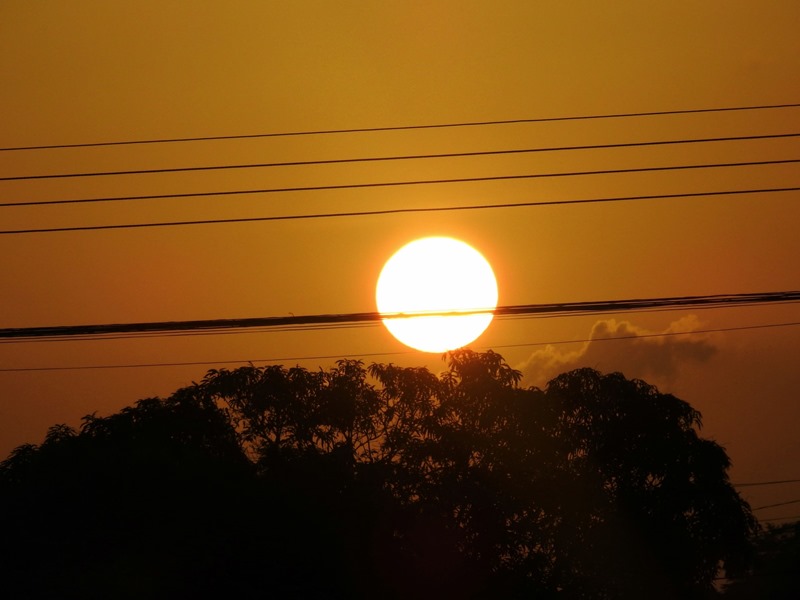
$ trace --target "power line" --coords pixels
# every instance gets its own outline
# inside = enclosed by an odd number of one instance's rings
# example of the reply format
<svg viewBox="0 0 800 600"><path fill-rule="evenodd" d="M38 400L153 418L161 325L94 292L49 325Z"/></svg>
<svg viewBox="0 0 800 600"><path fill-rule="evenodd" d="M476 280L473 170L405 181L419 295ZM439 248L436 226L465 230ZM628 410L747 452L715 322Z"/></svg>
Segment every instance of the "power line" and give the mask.
<svg viewBox="0 0 800 600"><path fill-rule="evenodd" d="M127 201L158 199L237 195L319 191L424 185L531 179L653 172L718 168L748 167L798 163L800 159L781 159L777 160L735 162L731 163L710 163L629 168L625 169L607 169L587 171L573 171L457 178L343 184L238 190L220 190L208 192L201 192L110 197L48 200L0 203L0 207L14 207Z"/></svg>
<svg viewBox="0 0 800 600"><path fill-rule="evenodd" d="M790 515L792 516L780 517L776 517L764 519L759 519L760 522L770 522L782 520L788 520L786 521L795 520L800 520L800 515Z"/></svg>
<svg viewBox="0 0 800 600"><path fill-rule="evenodd" d="M800 301L800 290L775 292L671 297L559 303L500 306L493 309L477 309L469 311L457 311L401 313L386 313L370 312L289 316L134 323L55 326L0 329L0 340L15 341L42 338L54 339L121 334L155 334L165 332L205 331L210 332L256 328L314 327L335 325L345 327L389 319L432 316L462 316L469 314L492 312L497 317L514 317L528 315L568 315L665 308L704 308L794 302Z"/></svg>
<svg viewBox="0 0 800 600"><path fill-rule="evenodd" d="M71 340L76 338L80 341L105 341L127 339L182 337L190 336L260 334L271 330L282 333L313 330L317 331L371 327L380 325L376 320L363 323L346 323L322 325L302 325L279 327L262 327L256 326L245 329L219 329L179 331L106 334L89 334L72 337L40 337L20 339L10 338L0 340L0 344L19 343L45 343ZM785 327L800 326L800 321L731 327L702 329L682 332L666 332L602 338L589 338L562 340L547 342L531 342L491 346L492 349L499 349L541 346L550 344L556 345L638 339L726 332ZM576 316L585 316L592 313L575 312L571 313L560 313L525 315L515 315L511 317L498 316L497 319L510 318L546 318ZM681 308L630 309L626 311L606 310L603 314L610 314L626 312L653 313L668 310L681 310ZM714 306L693 306L697 310L719 308Z"/></svg>
<svg viewBox="0 0 800 600"><path fill-rule="evenodd" d="M386 156L354 157L349 158L259 163L142 169L132 170L102 171L0 177L0 181L12 181L132 175L159 174L185 172L193 172L263 168L328 165L339 164L451 158L459 158L551 152L646 147L668 145L773 139L800 137L800 133L784 133L778 134L687 139L567 146L461 152Z"/></svg>
<svg viewBox="0 0 800 600"><path fill-rule="evenodd" d="M127 140L117 141L8 147L0 148L0 152L96 147L111 146L212 141L304 136L365 133L488 126L526 124L552 122L627 118L729 112L783 109L800 107L800 103L781 104L673 110L600 114L501 120L476 121L413 125L331 129L250 134L188 137L164 138L144 140Z"/></svg>
<svg viewBox="0 0 800 600"><path fill-rule="evenodd" d="M145 363L110 365L91 365L67 367L41 367L19 368L1 368L0 372L31 372L115 369L195 366L209 366L231 364L239 364L298 361L305 360L325 360L347 358L362 358L378 356L394 356L412 353L408 352L392 352L339 355L297 356L241 360L197 361L162 363Z"/></svg>
<svg viewBox="0 0 800 600"><path fill-rule="evenodd" d="M559 177L564 177L652 172L697 169L743 167L798 163L800 159L781 159L779 160L735 162L733 163L712 163L631 168L625 169L609 169L586 171L557 172L444 179L379 182L274 188L267 188L243 190L223 190L207 192L164 194L115 197L67 199L17 202L13 203L0 203L0 207L10 207L109 202L176 198L298 192L322 191L384 187L461 183Z"/></svg>
<svg viewBox="0 0 800 600"><path fill-rule="evenodd" d="M329 213L320 213L217 219L140 223L130 223L103 225L29 229L19 230L0 230L0 235L47 233L166 227L241 223L336 218L344 218L401 214L441 212L551 206L638 201L644 201L722 196L731 195L778 193L800 191L800 187L784 187L779 188L749 189L650 195L563 200L440 207L407 208Z"/></svg>
<svg viewBox="0 0 800 600"><path fill-rule="evenodd" d="M800 498L795 499L783 502L767 505L760 506L752 509L754 511L778 507L793 504L800 503Z"/></svg>
<svg viewBox="0 0 800 600"><path fill-rule="evenodd" d="M99 334L89 334L70 337L39 337L20 339L0 339L0 344L27 343L44 343L64 341L69 341L75 339L82 341L138 339L147 338L160 338L202 336L212 335L216 336L229 335L257 334L266 332L270 330L281 333L286 333L306 331L323 331L339 329L369 328L381 325L377 322L304 325L274 327L255 326L245 329L220 329L177 331L158 331L135 333Z"/></svg>
<svg viewBox="0 0 800 600"><path fill-rule="evenodd" d="M752 330L785 327L800 326L800 321L796 322L789 322L715 328L700 329L688 331L676 331L642 334L596 338L588 338L569 340L563 340L548 342L539 342L501 345L497 346L493 346L493 348L514 348L535 346L558 345L580 343L588 343L612 341L668 337L677 336ZM743 484L746 485L759 485L757 484Z"/></svg>
<svg viewBox="0 0 800 600"><path fill-rule="evenodd" d="M38 367L0 368L0 372L27 372L114 369L190 366L208 366L228 364L238 364L337 359L342 358L358 358L405 355L413 353L415 351L396 351L394 352L380 352L338 355L299 356L233 360L201 361L145 363L106 365L92 365L57 367ZM503 345L497 345L490 347L494 349L557 345L587 342L597 342L690 335L696 335L709 333L739 331L792 326L800 326L800 322L790 322L786 323L776 323L675 332L669 332L576 340L565 340ZM731 484L735 486L742 485L765 485L771 483L786 483L784 482L768 482L752 484Z"/></svg>
<svg viewBox="0 0 800 600"><path fill-rule="evenodd" d="M733 485L736 487L748 487L759 486L774 485L794 483L800 483L800 479L789 479L787 480L768 481L762 482L734 483Z"/></svg>

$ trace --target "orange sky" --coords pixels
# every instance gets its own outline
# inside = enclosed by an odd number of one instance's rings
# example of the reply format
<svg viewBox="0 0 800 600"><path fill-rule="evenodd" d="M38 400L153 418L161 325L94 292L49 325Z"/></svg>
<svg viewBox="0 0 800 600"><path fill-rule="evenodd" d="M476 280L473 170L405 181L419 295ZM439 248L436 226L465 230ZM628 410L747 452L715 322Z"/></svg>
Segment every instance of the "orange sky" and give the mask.
<svg viewBox="0 0 800 600"><path fill-rule="evenodd" d="M793 2L617 3L499 2L320 2L3 2L0 6L0 136L1 147L406 125L791 103L800 101L800 5ZM498 275L501 305L800 289L799 194L786 193L606 204L132 230L0 236L0 327L223 318L374 310L373 288L382 264L403 243L428 234L458 236L484 252ZM800 327L573 345L506 346L626 334L732 327L800 321L800 308L792 306L496 321L473 346L496 349L538 386L560 370L585 365L644 378L685 399L704 412L707 433L729 448L736 481L800 478L800 443L797 439ZM0 176L593 144L800 132L800 109L450 129L0 153ZM195 198L56 207L0 208L0 230L82 225L552 200L800 185L797 164L756 167L262 195ZM472 158L119 177L0 182L2 202L272 187L287 187L800 158L800 140L792 139ZM439 357L408 352L379 326L345 330L0 345L1 368L126 364L399 353L365 358L442 369ZM48 425L95 411L105 414L143 397L166 394L203 376L205 366L46 372L0 372L0 454L25 441L39 441ZM754 505L800 497L800 488L747 488ZM760 517L800 514L796 504ZM326 367L331 359L287 362Z"/></svg>

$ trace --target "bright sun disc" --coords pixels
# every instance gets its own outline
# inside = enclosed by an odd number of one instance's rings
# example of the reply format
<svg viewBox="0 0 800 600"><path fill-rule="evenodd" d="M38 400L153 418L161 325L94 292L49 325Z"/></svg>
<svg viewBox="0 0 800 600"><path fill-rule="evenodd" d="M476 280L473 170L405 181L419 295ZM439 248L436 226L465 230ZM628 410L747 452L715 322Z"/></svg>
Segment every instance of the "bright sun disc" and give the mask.
<svg viewBox="0 0 800 600"><path fill-rule="evenodd" d="M493 317L492 311L497 307L498 295L496 279L489 263L479 252L464 242L448 237L431 237L413 241L400 249L385 263L378 280L376 294L378 312L386 316L382 321L394 337L408 346L427 352L442 352L459 348L475 340L487 328ZM436 313L463 312L471 314L440 316L404 316L431 312Z"/></svg>

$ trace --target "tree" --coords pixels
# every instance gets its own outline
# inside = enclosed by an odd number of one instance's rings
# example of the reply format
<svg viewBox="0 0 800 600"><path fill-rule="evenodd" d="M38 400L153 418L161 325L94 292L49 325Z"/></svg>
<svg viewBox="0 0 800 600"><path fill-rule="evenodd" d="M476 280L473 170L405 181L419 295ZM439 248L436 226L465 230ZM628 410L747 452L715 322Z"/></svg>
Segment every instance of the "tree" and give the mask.
<svg viewBox="0 0 800 600"><path fill-rule="evenodd" d="M609 587L609 597L619 596L615 590L652 597L661 591L668 597L692 597L711 593L711 584L722 563L731 573L741 569L749 554L749 536L757 527L748 506L728 481L729 460L722 446L698 436L702 418L690 405L639 380L628 380L618 373L603 375L591 369L582 369L559 376L549 383L543 396L555 405L560 419L554 437L561 441L569 469L580 489L583 499L571 516L579 526L567 539L580 542L561 546L571 570L582 564L582 575L595 590L599 580Z"/></svg>
<svg viewBox="0 0 800 600"><path fill-rule="evenodd" d="M713 594L712 581L722 566L730 573L744 565L755 520L727 479L728 459L722 447L699 436L700 415L684 402L640 381L586 369L565 373L542 389L519 387L520 377L497 353L450 352L447 370L438 377L425 369L343 360L327 372L275 366L210 371L203 380L165 400L147 400L108 418L88 417L79 431L54 427L42 445L19 447L0 468L4 515L23 514L4 541L6 550L42 555L44 546L54 550L26 573L45 572L38 580L56 582L67 572L82 572L84 580L70 587L86 597L120 587L135 571L140 593L169 589L173 598L216 589L240 594L333 597L426 597L691 598ZM79 522L83 541L59 534ZM146 544L149 537L161 540L162 552ZM145 558L154 556L169 566L155 567Z"/></svg>
<svg viewBox="0 0 800 600"><path fill-rule="evenodd" d="M800 597L800 582L797 577L797 568L800 563L800 522L796 521L775 526L768 526L757 534L755 544L755 560L751 570L730 578L724 589L724 598L732 600L752 600L757 599L784 600L792 600Z"/></svg>
<svg viewBox="0 0 800 600"><path fill-rule="evenodd" d="M106 418L86 417L79 432L62 425L51 427L41 446L25 445L14 452L0 467L0 528L3 532L1 551L4 569L3 588L10 597L79 597L83 598L186 597L217 585L223 574L219 571L237 547L228 547L229 534L239 526L231 512L219 509L234 498L248 496L247 481L253 466L242 456L237 439L222 412L187 390L177 392L168 400L147 399Z"/></svg>

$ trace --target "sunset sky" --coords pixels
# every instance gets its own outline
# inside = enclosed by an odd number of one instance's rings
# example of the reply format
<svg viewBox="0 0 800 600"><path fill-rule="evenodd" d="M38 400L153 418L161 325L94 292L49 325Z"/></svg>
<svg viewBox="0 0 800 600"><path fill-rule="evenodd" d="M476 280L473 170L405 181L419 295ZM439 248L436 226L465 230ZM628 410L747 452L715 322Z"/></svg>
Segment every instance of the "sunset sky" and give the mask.
<svg viewBox="0 0 800 600"><path fill-rule="evenodd" d="M0 148L533 119L800 103L800 2L529 2L525 1L315 2L36 2L5 0L0 9ZM495 268L501 305L800 290L800 192L781 192L620 202L226 224L0 235L0 328L362 312L375 310L374 288L381 267L397 248L429 234L458 237L479 249ZM704 413L704 433L728 448L736 483L800 478L800 305L787 305L547 318L497 319L471 347L496 350L525 374L524 385L543 385L553 375L581 365L641 378L688 401ZM442 370L441 356L409 351L379 325L360 328L0 344L0 456L23 442L40 442L48 426L61 421L77 426L86 413L108 414L141 398L167 394L202 377L207 368L278 358L282 364L326 368L343 356ZM800 133L800 107L441 128L0 152L0 177L484 151ZM0 208L0 230L254 217L799 187L800 162L768 165L328 190ZM800 136L772 139L448 158L117 176L0 181L0 203L518 175L800 159ZM741 488L754 506L800 498L799 484ZM774 325L779 327L587 343L588 339ZM188 363L196 365L36 371L30 368ZM800 503L757 512L760 518L799 515Z"/></svg>

